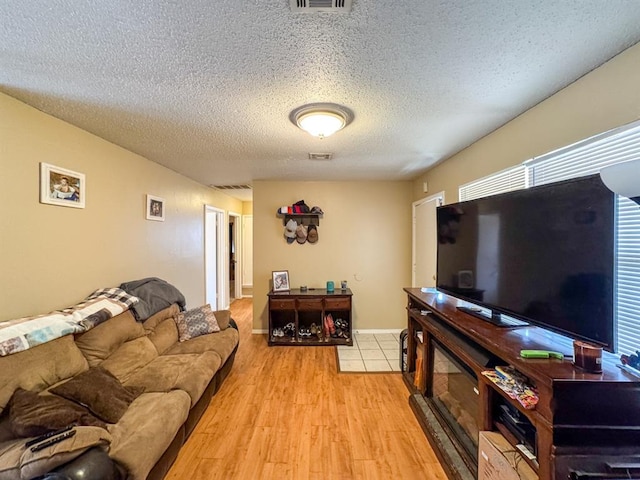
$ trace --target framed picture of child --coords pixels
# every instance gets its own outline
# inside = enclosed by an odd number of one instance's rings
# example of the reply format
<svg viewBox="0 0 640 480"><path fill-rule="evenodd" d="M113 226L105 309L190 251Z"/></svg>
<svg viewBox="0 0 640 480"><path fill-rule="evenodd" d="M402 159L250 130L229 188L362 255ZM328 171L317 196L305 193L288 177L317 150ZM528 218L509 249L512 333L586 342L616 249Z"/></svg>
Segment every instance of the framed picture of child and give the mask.
<svg viewBox="0 0 640 480"><path fill-rule="evenodd" d="M86 187L84 174L42 162L40 164L40 203L77 208L85 208Z"/></svg>
<svg viewBox="0 0 640 480"><path fill-rule="evenodd" d="M147 194L146 197L146 219L156 221L165 221L165 208L164 204L165 202L163 198Z"/></svg>
<svg viewBox="0 0 640 480"><path fill-rule="evenodd" d="M289 276L288 271L272 271L273 283L273 292L284 292L290 290L289 281Z"/></svg>

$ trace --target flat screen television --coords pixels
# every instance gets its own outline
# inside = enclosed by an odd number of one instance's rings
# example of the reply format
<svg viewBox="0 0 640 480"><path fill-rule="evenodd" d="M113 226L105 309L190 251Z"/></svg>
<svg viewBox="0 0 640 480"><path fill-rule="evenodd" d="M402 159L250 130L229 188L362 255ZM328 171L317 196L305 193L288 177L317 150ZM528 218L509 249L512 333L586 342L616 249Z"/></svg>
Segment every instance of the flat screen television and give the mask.
<svg viewBox="0 0 640 480"><path fill-rule="evenodd" d="M598 175L575 179L438 207L437 289L441 291L474 304L465 311L503 326L514 325L503 315L602 346L607 350L614 351L614 316L614 194L603 185ZM475 305L489 309L489 315L478 310Z"/></svg>

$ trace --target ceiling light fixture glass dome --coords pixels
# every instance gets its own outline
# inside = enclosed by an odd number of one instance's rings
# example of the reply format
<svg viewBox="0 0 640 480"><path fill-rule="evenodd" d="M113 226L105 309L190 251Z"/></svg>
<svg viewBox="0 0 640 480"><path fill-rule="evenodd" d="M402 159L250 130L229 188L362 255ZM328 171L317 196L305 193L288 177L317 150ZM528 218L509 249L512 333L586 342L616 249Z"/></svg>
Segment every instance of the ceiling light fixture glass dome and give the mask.
<svg viewBox="0 0 640 480"><path fill-rule="evenodd" d="M347 126L353 119L353 113L347 108L340 105L329 103L315 103L299 107L292 111L290 115L290 120L301 129L316 137L322 138L329 136Z"/></svg>

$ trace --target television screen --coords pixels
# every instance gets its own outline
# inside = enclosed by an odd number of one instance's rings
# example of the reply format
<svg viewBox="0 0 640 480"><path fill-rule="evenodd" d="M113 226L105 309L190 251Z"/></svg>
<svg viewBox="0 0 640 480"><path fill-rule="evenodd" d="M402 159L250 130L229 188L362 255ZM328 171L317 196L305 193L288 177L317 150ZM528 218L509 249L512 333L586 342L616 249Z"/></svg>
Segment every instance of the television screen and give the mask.
<svg viewBox="0 0 640 480"><path fill-rule="evenodd" d="M595 343L613 352L614 343L613 287L614 283L614 194L603 185L599 176L595 175L439 207L437 212L438 236L437 271L437 286L439 290L492 310L566 335Z"/></svg>

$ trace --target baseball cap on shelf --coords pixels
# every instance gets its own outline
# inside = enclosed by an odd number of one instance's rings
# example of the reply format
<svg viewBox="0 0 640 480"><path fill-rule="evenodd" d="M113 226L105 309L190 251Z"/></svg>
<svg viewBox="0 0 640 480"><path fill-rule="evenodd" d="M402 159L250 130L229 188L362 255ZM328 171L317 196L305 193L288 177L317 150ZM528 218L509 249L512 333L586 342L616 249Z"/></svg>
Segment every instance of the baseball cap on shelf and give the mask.
<svg viewBox="0 0 640 480"><path fill-rule="evenodd" d="M315 206L311 208L310 213L322 215L323 213L322 209L320 207L316 206Z"/></svg>
<svg viewBox="0 0 640 480"><path fill-rule="evenodd" d="M285 227L284 236L286 237L287 243L291 244L295 241L296 237L297 222L293 219L289 219Z"/></svg>
<svg viewBox="0 0 640 480"><path fill-rule="evenodd" d="M310 212L310 208L308 206L304 201L305 200L299 200L299 201L293 204L291 208L293 209L293 213L304 214L304 213L308 213Z"/></svg>
<svg viewBox="0 0 640 480"><path fill-rule="evenodd" d="M306 226L301 224L297 226L296 231L296 241L301 244L304 244L307 240L307 228Z"/></svg>
<svg viewBox="0 0 640 480"><path fill-rule="evenodd" d="M307 238L308 242L313 244L317 242L318 240L318 233L316 225L309 225L308 229Z"/></svg>

